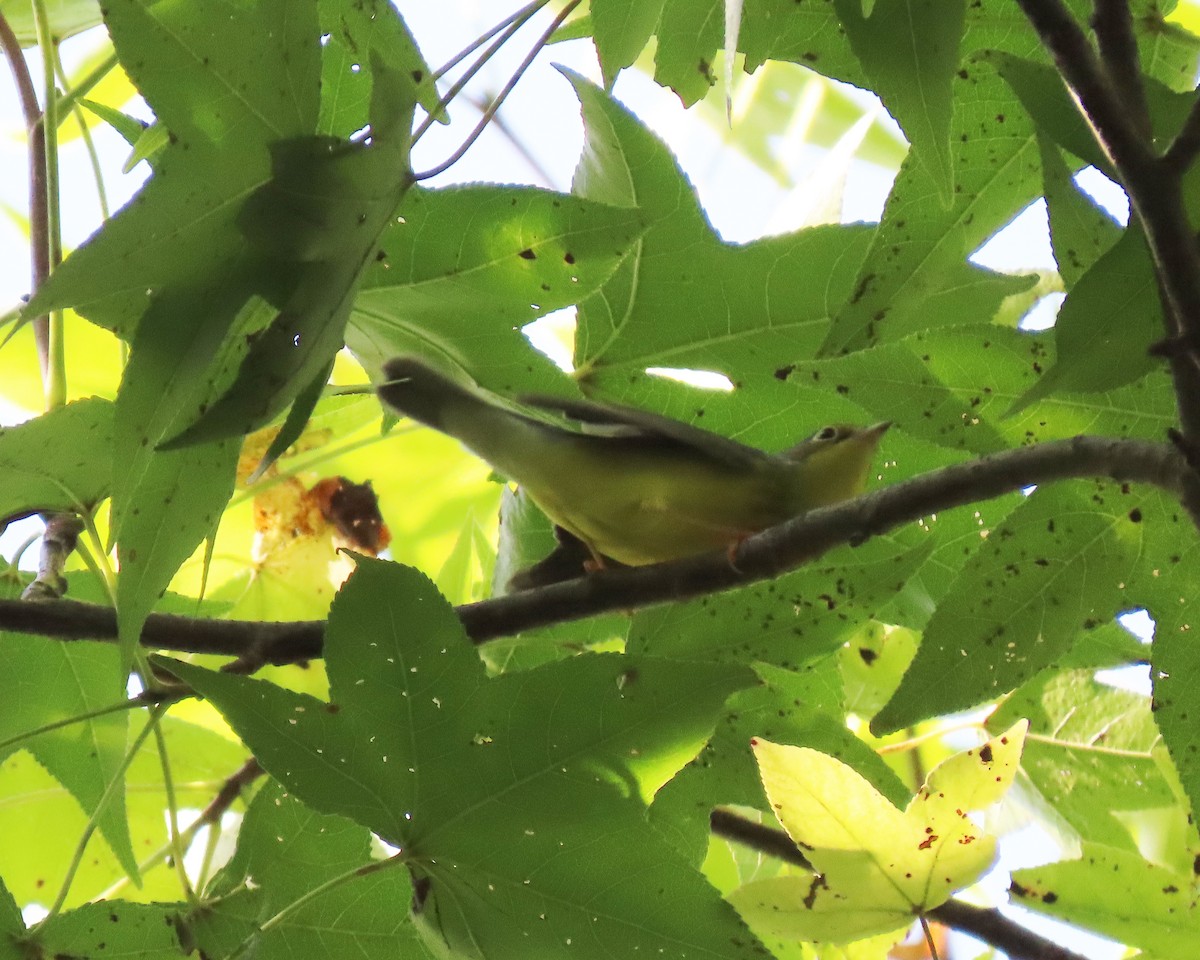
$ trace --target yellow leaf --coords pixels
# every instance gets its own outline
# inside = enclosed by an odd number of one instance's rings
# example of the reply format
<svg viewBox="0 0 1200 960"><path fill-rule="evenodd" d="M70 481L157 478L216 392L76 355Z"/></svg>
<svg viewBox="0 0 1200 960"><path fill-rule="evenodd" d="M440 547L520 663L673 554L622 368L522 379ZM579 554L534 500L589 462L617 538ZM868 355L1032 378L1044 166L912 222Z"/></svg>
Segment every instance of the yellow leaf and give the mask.
<svg viewBox="0 0 1200 960"><path fill-rule="evenodd" d="M862 776L837 759L808 748L780 745L756 738L753 747L768 798L784 828L810 858L817 875L806 877L781 877L747 884L729 897L750 925L772 935L836 941L852 940L905 927L914 917L940 905L956 890L975 882L995 861L995 840L970 820L966 813L998 802L1011 785L1020 757L1028 722L1022 721L980 747L955 755L936 768L903 812L899 811Z"/></svg>

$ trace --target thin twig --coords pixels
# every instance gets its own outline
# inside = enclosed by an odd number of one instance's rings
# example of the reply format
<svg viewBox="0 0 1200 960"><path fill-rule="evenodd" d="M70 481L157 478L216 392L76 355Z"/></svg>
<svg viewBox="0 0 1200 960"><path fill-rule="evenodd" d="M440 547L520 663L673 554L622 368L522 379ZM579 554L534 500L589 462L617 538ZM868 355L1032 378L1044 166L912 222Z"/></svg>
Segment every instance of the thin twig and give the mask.
<svg viewBox="0 0 1200 960"><path fill-rule="evenodd" d="M1178 164L1163 163L1131 115L1124 97L1117 92L1080 27L1062 0L1017 0L1069 87L1073 90L1090 122L1097 141L1113 163L1145 233L1164 295L1168 337L1183 343L1197 343L1200 336L1200 246L1187 216ZM1200 351L1178 351L1169 360L1184 443L1200 450ZM1200 528L1200 476L1186 477L1182 503ZM1122 28L1106 23L1105 29L1117 32ZM1122 46L1118 39L1108 43Z"/></svg>
<svg viewBox="0 0 1200 960"><path fill-rule="evenodd" d="M38 600L62 597L66 591L66 580L62 572L69 557L76 547L79 535L84 530L84 524L80 517L71 513L43 514L45 522L37 576L22 592L21 600Z"/></svg>
<svg viewBox="0 0 1200 960"><path fill-rule="evenodd" d="M436 81L444 76L459 63L502 31L506 30L514 24L523 24L547 4L548 0L533 0L524 7L514 12L481 35L477 37L434 72L432 79Z"/></svg>
<svg viewBox="0 0 1200 960"><path fill-rule="evenodd" d="M1200 99L1192 106L1179 132L1163 154L1162 163L1174 176L1182 176L1200 153Z"/></svg>
<svg viewBox="0 0 1200 960"><path fill-rule="evenodd" d="M999 453L906 480L834 506L815 510L745 540L739 547L734 567L722 551L649 567L601 570L575 580L456 608L467 634L476 644L554 623L695 597L775 577L811 561L838 545L857 542L929 515L1056 480L1099 476L1154 485L1178 497L1185 477L1193 475L1179 452L1172 445L1116 438L1078 437ZM141 642L146 648L225 655L276 665L320 657L325 621L279 622L208 620L152 613L142 631ZM117 621L111 608L56 599L34 603L0 599L0 629L66 639L115 639Z"/></svg>
<svg viewBox="0 0 1200 960"><path fill-rule="evenodd" d="M49 276L50 264L48 194L46 180L46 146L41 112L32 78L18 39L0 10L0 43L13 75L26 129L29 170L29 191L31 250L31 290L37 290ZM35 342L44 382L48 379L50 370L49 325L48 316L40 316L33 320Z"/></svg>
<svg viewBox="0 0 1200 960"><path fill-rule="evenodd" d="M465 86L486 64L524 25L533 16L545 5L545 0L537 0L505 20L476 43L495 35L500 34L455 82L439 100L435 109L428 114L415 130L412 137L412 143L416 144L432 125L435 120L458 95ZM462 56L476 46L472 45L436 73L435 79L441 76Z"/></svg>
<svg viewBox="0 0 1200 960"><path fill-rule="evenodd" d="M454 153L441 163L427 170L414 175L414 180L418 182L438 175L457 163L476 141L520 79L545 46L550 37L575 9L582 0L570 0L555 17L528 54L489 106L472 132Z"/></svg>

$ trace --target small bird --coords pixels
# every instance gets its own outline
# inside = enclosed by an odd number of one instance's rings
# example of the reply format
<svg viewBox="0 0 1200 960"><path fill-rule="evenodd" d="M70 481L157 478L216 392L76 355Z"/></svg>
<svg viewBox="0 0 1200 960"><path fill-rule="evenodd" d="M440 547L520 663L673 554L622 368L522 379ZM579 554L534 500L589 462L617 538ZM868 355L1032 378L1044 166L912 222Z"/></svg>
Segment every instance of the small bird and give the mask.
<svg viewBox="0 0 1200 960"><path fill-rule="evenodd" d="M790 450L773 455L687 424L638 409L583 400L535 396L519 398L521 405L561 417L563 422L535 417L475 388L462 385L413 357L397 357L385 362L378 395L391 409L456 438L500 473L519 484L553 522L585 545L591 556L590 569L604 567L606 558L635 567L723 548L732 556L744 538L806 511L853 497L862 491L876 449L890 421L863 428L844 425L826 426Z"/></svg>

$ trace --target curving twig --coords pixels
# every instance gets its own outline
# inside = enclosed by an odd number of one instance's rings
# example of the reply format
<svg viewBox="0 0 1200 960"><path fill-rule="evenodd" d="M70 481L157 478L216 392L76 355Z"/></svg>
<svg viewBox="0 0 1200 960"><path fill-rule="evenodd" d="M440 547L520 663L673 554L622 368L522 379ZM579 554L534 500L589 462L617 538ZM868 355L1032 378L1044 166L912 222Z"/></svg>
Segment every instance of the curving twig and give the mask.
<svg viewBox="0 0 1200 960"><path fill-rule="evenodd" d="M1113 163L1147 239L1164 300L1168 342L1177 346L1168 352L1184 445L1200 452L1200 350L1194 346L1200 342L1200 248L1184 202L1182 177L1200 142L1200 119L1191 116L1174 144L1163 157L1157 154L1141 105L1141 81L1127 0L1096 0L1096 28L1100 45L1099 57L1063 0L1017 0L1090 122L1095 139ZM1200 528L1200 474L1184 477L1183 505ZM1137 90L1126 89L1131 74L1138 75Z"/></svg>

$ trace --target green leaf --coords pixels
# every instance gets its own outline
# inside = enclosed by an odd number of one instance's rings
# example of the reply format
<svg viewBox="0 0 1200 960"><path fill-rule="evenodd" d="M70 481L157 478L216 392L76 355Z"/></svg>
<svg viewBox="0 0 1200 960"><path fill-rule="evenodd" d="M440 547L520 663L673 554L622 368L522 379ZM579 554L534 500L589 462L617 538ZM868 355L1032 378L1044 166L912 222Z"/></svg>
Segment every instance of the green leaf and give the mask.
<svg viewBox="0 0 1200 960"><path fill-rule="evenodd" d="M1044 135L1038 135L1053 250L1060 274L1067 289L1071 289L1121 237L1122 231L1116 222L1076 185L1060 152Z"/></svg>
<svg viewBox="0 0 1200 960"><path fill-rule="evenodd" d="M27 752L17 750L0 765L0 830L6 838L0 849L0 872L19 903L46 903L72 860L89 818L73 795ZM221 783L245 761L245 749L224 736L168 716L162 720L174 777L174 801L181 810L203 810ZM125 867L107 842L107 828L102 826L101 836L94 838L74 877L67 906L85 903L117 884L124 885L123 894L127 899L173 901L181 897L177 872L164 862L142 872L140 890L128 885ZM155 749L141 750L126 773L123 803L134 850L146 854L163 848L168 841L164 809L168 801L159 756ZM5 658L14 668L13 680L2 690L5 697L11 696L25 677L23 656ZM78 729L85 744L90 738L86 726L69 726L56 735L66 740ZM112 662L103 680L111 690L116 668ZM95 780L84 788L96 793L105 784ZM93 761L89 761L75 775L80 781ZM191 818L181 812L183 825ZM105 761L108 745L99 759ZM33 658L31 668L40 664Z"/></svg>
<svg viewBox="0 0 1200 960"><path fill-rule="evenodd" d="M1200 545L1193 522L1173 497L1163 494L1145 494L1129 513L1138 520L1144 536L1137 581L1131 585L1129 606L1144 606L1155 621L1155 635L1151 650L1151 673L1155 717L1193 810L1200 808L1200 732L1194 722L1194 710L1200 708L1200 685L1193 681L1200 668L1200 653L1191 639L1200 621L1200 602L1190 586L1191 571L1200 556Z"/></svg>
<svg viewBox="0 0 1200 960"><path fill-rule="evenodd" d="M1117 813L1175 806L1176 799L1152 752L1160 738L1148 697L1097 684L1090 669L1041 674L1017 690L988 721L989 730L1001 729L1019 717L1029 717L1031 736L1022 758L1022 769L1050 806L1087 840L1131 851L1138 849L1124 821L1116 818Z"/></svg>
<svg viewBox="0 0 1200 960"><path fill-rule="evenodd" d="M927 626L919 651L895 695L872 721L872 732L889 732L930 717L971 707L1008 692L1060 657L1083 629L1110 619L1122 608L1121 589L1133 572L1144 533L1126 512L1133 504L1119 485L1097 481L1077 487L1056 486L1037 490L996 529L988 530L985 546L966 562Z"/></svg>
<svg viewBox="0 0 1200 960"><path fill-rule="evenodd" d="M150 126L146 123L120 111L111 106L80 97L79 104L96 115L114 129L133 148L147 131ZM130 168L127 163L126 171Z"/></svg>
<svg viewBox="0 0 1200 960"><path fill-rule="evenodd" d="M950 205L955 184L950 145L952 77L958 66L964 14L964 0L877 0L866 13L860 0L839 0L836 6L852 48L862 64L871 86L904 130L917 160L923 164L944 208Z"/></svg>
<svg viewBox="0 0 1200 960"><path fill-rule="evenodd" d="M859 547L839 549L818 566L809 566L774 580L735 591L638 611L631 624L626 648L631 652L734 663L766 663L792 670L839 648L862 622L879 614L904 582L927 560L929 543L911 544L904 539L877 537Z"/></svg>
<svg viewBox="0 0 1200 960"><path fill-rule="evenodd" d="M473 185L439 190L412 189L380 241L380 254L365 276L347 332L347 343L369 371L377 371L383 361L401 352L456 359L484 386L521 392L562 392L565 378L519 331L524 325L589 295L608 279L644 229L644 216L628 204L614 206L534 188Z"/></svg>
<svg viewBox="0 0 1200 960"><path fill-rule="evenodd" d="M786 368L788 382L833 384L835 389L873 417L894 419L907 435L946 449L985 454L1023 444L1092 433L1160 440L1175 420L1173 391L1165 374L1155 373L1127 385L1098 393L1053 395L1009 416L1011 406L1055 361L1054 333L1012 330L987 323L913 334L896 343L883 344L842 357L797 363ZM899 450L905 475L936 465L919 462L919 449L910 441Z"/></svg>
<svg viewBox="0 0 1200 960"><path fill-rule="evenodd" d="M101 23L101 8L96 0L45 0L44 6L49 23L52 36L58 41L82 32ZM38 41L33 7L29 0L0 0L0 13L7 21L22 47L35 47Z"/></svg>
<svg viewBox="0 0 1200 960"><path fill-rule="evenodd" d="M117 693L119 653L112 645L86 643L62 644L6 633L0 634L0 661L14 667L12 678L3 681L6 707L0 718L0 742L19 736L41 727L110 706ZM139 872L131 841L126 815L123 764L127 747L128 712L121 711L75 722L35 737L17 740L15 747L28 750L71 794L88 815L96 815L99 828L126 873L137 880ZM101 800L112 781L117 783L101 811ZM7 756L15 748L0 749L0 756Z"/></svg>
<svg viewBox="0 0 1200 960"><path fill-rule="evenodd" d="M857 772L894 805L904 804L912 794L882 759L846 727L837 659L829 657L796 671L755 664L764 685L739 692L730 699L728 712L704 750L657 794L651 811L657 825L675 831L680 847L697 858L708 845L710 811L721 804L768 809L764 803L752 756L745 746L755 737L816 749L835 758Z"/></svg>
<svg viewBox="0 0 1200 960"><path fill-rule="evenodd" d="M326 137L307 137L279 142L272 147L272 179L248 198L238 220L253 247L294 277L277 318L253 336L233 383L184 431L170 439L169 446L193 444L246 433L266 423L292 403L322 370L326 370L343 344L343 331L361 278L392 215L411 183L408 154L415 97L411 80L376 61L371 140L365 143L341 141Z"/></svg>
<svg viewBox="0 0 1200 960"><path fill-rule="evenodd" d="M425 951L404 907L413 899L410 877L399 863L383 866L372 859L370 832L345 818L312 812L272 782L257 793L240 828L236 853L205 892L214 901L198 914L192 926L193 935L206 956L226 956L245 939L252 939L254 956L269 960L340 958L353 954L369 958L424 956ZM283 919L265 932L258 931L263 920L280 915ZM342 878L307 902L299 902L321 885Z"/></svg>
<svg viewBox="0 0 1200 960"><path fill-rule="evenodd" d="M594 0L590 13L594 39L606 87L611 88L619 71L633 64L655 31L666 0Z"/></svg>
<svg viewBox="0 0 1200 960"><path fill-rule="evenodd" d="M836 316L821 349L828 356L900 339L916 331L987 321L995 314L1004 297L1027 288L1030 278L1001 276L971 264L967 258L1041 192L1036 139L1030 123L1019 111L997 112L996 103L1009 96L1008 87L987 64L968 59L952 79L956 108L950 130L954 199L948 207L930 204L930 196L941 192L922 161L910 154L901 168L850 300Z"/></svg>
<svg viewBox="0 0 1200 960"><path fill-rule="evenodd" d="M390 564L364 560L336 600L325 636L331 703L287 692L261 682L172 663L171 668L217 705L267 768L294 794L318 810L349 816L405 850L411 868L424 886L419 915L427 937L456 949L480 949L492 956L528 956L528 952L558 951L568 939L585 956L607 956L615 944L683 945L706 956L750 957L755 948L730 911L645 823L638 797L646 797L693 755L714 724L715 712L731 691L752 681L750 673L722 666L616 656L587 656L488 681L453 612L421 576Z"/></svg>
<svg viewBox="0 0 1200 960"><path fill-rule="evenodd" d="M1060 308L1054 330L1057 349L1057 362L1015 402L1009 413L1017 413L1035 401L1062 391L1101 391L1132 382L1159 366L1160 361L1149 355L1148 347L1163 335L1163 317L1153 265L1140 228L1134 225L1077 281Z"/></svg>
<svg viewBox="0 0 1200 960"><path fill-rule="evenodd" d="M243 296L238 283L232 280L225 290L200 291L198 296L172 297L164 293L153 302L136 333L116 404L116 428L113 444L114 460L123 466L113 490L112 515L121 569L117 584L117 613L123 672L131 665L145 619L183 562L215 528L233 491L238 445L228 440L176 451L159 451L159 442L175 433L211 396L212 386L201 378Z"/></svg>
<svg viewBox="0 0 1200 960"><path fill-rule="evenodd" d="M420 53L415 41L395 6L387 0L318 0L322 45L320 114L315 133L348 138L368 124L372 90L375 84L373 64L377 61L392 70L407 75L413 84L416 101L429 113L437 113L439 95L432 78L432 72Z"/></svg>
<svg viewBox="0 0 1200 960"><path fill-rule="evenodd" d="M1036 125L1040 134L1111 177L1114 173L1110 162L1093 137L1087 122L1056 71L1048 64L1001 53L989 52L982 55L985 62L992 62L999 74L1010 86L1024 109Z"/></svg>
<svg viewBox="0 0 1200 960"><path fill-rule="evenodd" d="M68 957L86 957L104 960L133 957L139 960L176 960L187 951L181 942L177 907L172 904L137 904L114 900L84 905L49 919L38 926L28 941L29 947L40 951L43 956Z"/></svg>
<svg viewBox="0 0 1200 960"><path fill-rule="evenodd" d="M35 294L25 312L25 317L68 306L128 339L151 298L162 290L211 282L229 272L225 262L244 255L245 245L233 221L240 202L269 177L268 143L310 131L317 120L319 59L315 0L257 0L217 19L203 8L187 4L144 5L136 0L116 0L106 6L107 23L117 52L141 92L175 139L172 147L161 153L156 172L140 193L84 245L73 253Z"/></svg>
<svg viewBox="0 0 1200 960"><path fill-rule="evenodd" d="M755 70L770 60L782 60L802 64L828 77L862 87L868 86L863 68L855 54L834 4L796 4L787 0L746 0L739 46L746 56L746 70ZM679 37L689 38L687 31L678 30Z"/></svg>
<svg viewBox="0 0 1200 960"><path fill-rule="evenodd" d="M845 691L844 711L861 717L869 717L877 713L895 692L917 649L920 636L912 630L867 620L849 637L845 645L836 652Z"/></svg>
<svg viewBox="0 0 1200 960"><path fill-rule="evenodd" d="M1200 948L1200 921L1193 904L1191 870L1183 875L1146 861L1138 854L1087 843L1079 859L1013 872L1010 890L1017 902L1026 908L1091 929L1165 960L1190 960Z"/></svg>
<svg viewBox="0 0 1200 960"><path fill-rule="evenodd" d="M93 398L68 404L15 427L0 428L0 522L42 512L62 511L86 513L108 495L112 477L112 427L113 407L110 401Z"/></svg>
<svg viewBox="0 0 1200 960"><path fill-rule="evenodd" d="M719 371L736 380L772 378L783 360L812 355L827 334L829 319L849 295L872 232L863 226L825 226L738 246L723 243L705 219L694 193L664 144L608 95L577 77L571 78L584 109L586 144L573 186L576 193L601 202L639 207L649 227L630 255L598 294L580 302L575 355L576 376L588 382L629 384L649 367L687 368ZM822 276L821 284L811 283L811 276Z"/></svg>
<svg viewBox="0 0 1200 960"><path fill-rule="evenodd" d="M0 881L0 960L22 960L23 952L18 945L19 935L25 931L25 925L21 912L13 897L1 878Z"/></svg>

